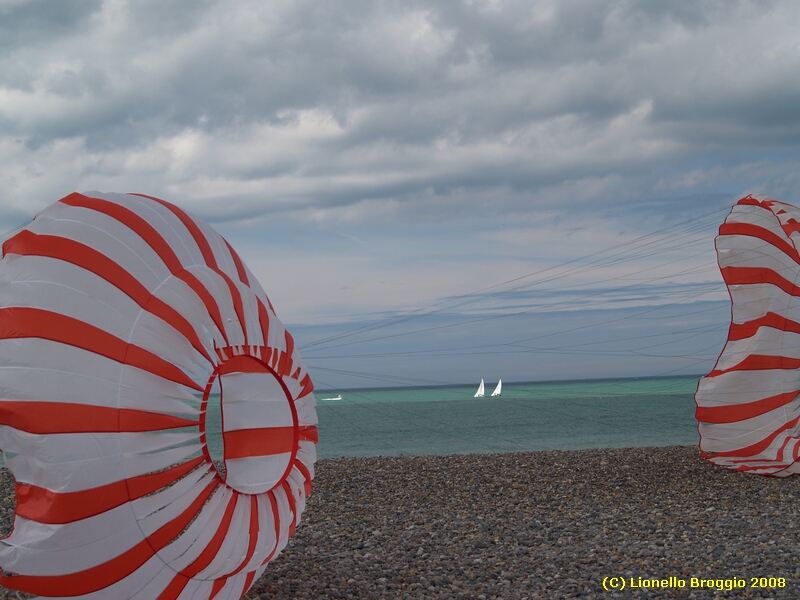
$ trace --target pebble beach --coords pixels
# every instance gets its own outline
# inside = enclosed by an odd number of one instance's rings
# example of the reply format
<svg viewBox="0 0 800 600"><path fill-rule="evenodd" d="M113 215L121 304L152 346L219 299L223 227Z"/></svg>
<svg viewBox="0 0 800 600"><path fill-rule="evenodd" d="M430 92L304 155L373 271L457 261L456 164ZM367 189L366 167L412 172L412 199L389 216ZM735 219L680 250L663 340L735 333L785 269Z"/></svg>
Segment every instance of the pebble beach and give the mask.
<svg viewBox="0 0 800 600"><path fill-rule="evenodd" d="M251 600L294 598L476 598L480 599L663 598L800 598L800 478L779 479L730 472L702 461L695 446L416 457L412 456L326 459L318 461L314 490L293 539L244 598ZM2 469L0 527L4 536L10 529L14 503L13 477ZM0 598L17 598L16 593L0 589Z"/></svg>

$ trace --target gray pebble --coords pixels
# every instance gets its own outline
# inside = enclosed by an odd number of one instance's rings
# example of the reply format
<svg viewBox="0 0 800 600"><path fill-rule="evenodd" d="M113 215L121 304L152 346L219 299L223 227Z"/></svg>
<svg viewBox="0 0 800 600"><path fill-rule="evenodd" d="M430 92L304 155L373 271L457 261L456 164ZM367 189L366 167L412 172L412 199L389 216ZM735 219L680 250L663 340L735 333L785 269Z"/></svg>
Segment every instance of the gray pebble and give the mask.
<svg viewBox="0 0 800 600"><path fill-rule="evenodd" d="M317 462L314 490L294 537L245 596L246 600L288 598L439 598L532 599L700 598L800 598L800 478L777 479L726 471L702 460L695 446L473 455L325 459ZM659 579L670 577L720 579L762 577L785 578L784 587L760 590L603 590L604 577ZM9 532L13 507L13 479L3 469L0 509L0 529ZM0 587L0 598L16 598Z"/></svg>

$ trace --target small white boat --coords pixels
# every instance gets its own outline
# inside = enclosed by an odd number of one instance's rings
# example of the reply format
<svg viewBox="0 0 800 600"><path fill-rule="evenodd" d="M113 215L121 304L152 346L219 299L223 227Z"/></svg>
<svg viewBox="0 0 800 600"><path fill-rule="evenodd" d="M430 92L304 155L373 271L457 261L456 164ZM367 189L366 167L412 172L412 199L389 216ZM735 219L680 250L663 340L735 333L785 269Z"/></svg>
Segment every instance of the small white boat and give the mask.
<svg viewBox="0 0 800 600"><path fill-rule="evenodd" d="M483 397L484 395L484 381L482 378L481 381L477 391L474 396L475 397Z"/></svg>
<svg viewBox="0 0 800 600"><path fill-rule="evenodd" d="M325 398L324 398L321 400L328 401L333 401L342 400L342 395L340 394L335 397Z"/></svg>
<svg viewBox="0 0 800 600"><path fill-rule="evenodd" d="M502 380L499 380L497 385L495 389L492 393L491 396L493 397L502 395L501 394Z"/></svg>

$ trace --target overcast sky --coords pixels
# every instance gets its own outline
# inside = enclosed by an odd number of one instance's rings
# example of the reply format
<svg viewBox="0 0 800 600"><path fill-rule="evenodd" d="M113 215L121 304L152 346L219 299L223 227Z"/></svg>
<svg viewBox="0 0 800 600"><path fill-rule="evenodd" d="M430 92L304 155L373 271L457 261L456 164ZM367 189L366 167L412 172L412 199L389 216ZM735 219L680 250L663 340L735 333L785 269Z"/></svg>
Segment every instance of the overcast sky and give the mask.
<svg viewBox="0 0 800 600"><path fill-rule="evenodd" d="M714 263L713 236L732 203L751 192L793 203L800 201L800 5L796 2L556 0L445 2L169 0L0 0L0 228L10 230L71 191L139 192L162 197L208 221L237 249L267 291L279 315L298 339L320 387L370 384L353 370L376 376L376 380L466 382L479 378L536 379L707 371L720 350L728 322L727 297ZM636 359L665 336L671 338L670 361ZM635 347L618 345L628 339L646 340ZM642 313L662 304L664 313Z"/></svg>

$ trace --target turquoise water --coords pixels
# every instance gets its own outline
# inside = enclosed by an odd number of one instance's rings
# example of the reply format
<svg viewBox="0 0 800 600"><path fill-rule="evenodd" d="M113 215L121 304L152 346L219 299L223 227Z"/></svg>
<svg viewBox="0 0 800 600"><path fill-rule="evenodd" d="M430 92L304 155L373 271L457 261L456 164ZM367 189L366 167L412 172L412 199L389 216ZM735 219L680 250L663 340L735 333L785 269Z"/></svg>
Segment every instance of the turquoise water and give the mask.
<svg viewBox="0 0 800 600"><path fill-rule="evenodd" d="M320 440L316 450L319 457L398 455L434 455L438 454L504 452L612 447L629 447L697 444L698 438L693 397L699 376L669 378L648 378L536 383L504 383L502 397L488 397L496 382L487 382L486 398L473 398L477 385L468 386L317 391ZM341 394L343 400L325 400Z"/></svg>
<svg viewBox="0 0 800 600"><path fill-rule="evenodd" d="M648 378L558 382L504 383L502 397L488 397L496 382L487 382L485 398L473 398L477 386L417 387L316 391L319 434L318 457L410 455L505 452L613 447L629 447L696 444L698 440L694 396L699 377ZM206 422L209 449L213 458L222 459L219 398L211 395ZM326 400L341 394L342 400Z"/></svg>

